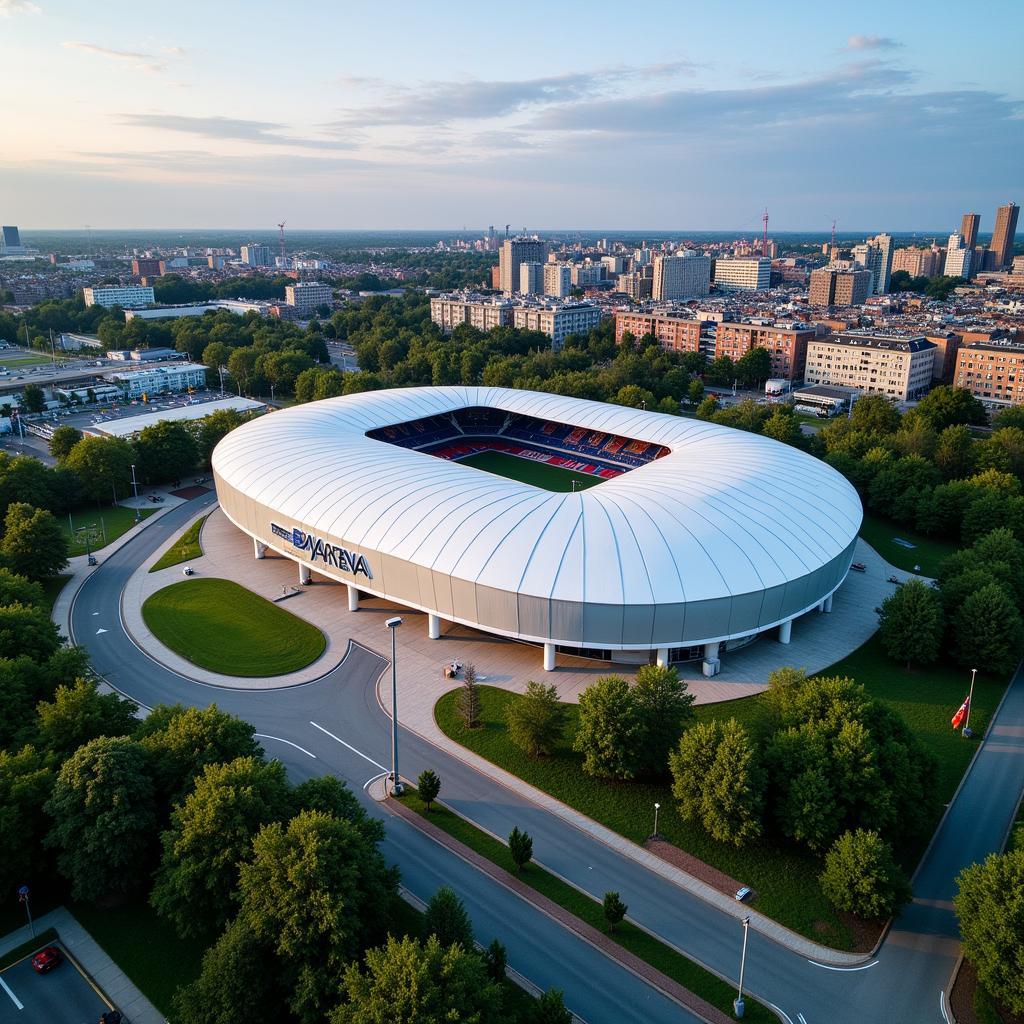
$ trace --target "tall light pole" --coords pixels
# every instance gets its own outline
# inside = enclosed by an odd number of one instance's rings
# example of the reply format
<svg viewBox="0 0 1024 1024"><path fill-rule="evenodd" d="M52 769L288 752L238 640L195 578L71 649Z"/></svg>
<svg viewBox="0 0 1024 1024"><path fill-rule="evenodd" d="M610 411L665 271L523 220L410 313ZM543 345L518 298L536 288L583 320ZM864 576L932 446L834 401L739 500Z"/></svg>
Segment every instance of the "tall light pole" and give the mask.
<svg viewBox="0 0 1024 1024"><path fill-rule="evenodd" d="M139 508L137 504L138 494L138 487L136 478L135 465L131 465L132 478L131 483L132 483L133 495L135 502L135 523L138 524L141 518Z"/></svg>
<svg viewBox="0 0 1024 1024"><path fill-rule="evenodd" d="M737 1019L743 1019L745 1007L743 997L743 985L749 928L750 919L748 915L742 919L743 929L743 938L740 969L737 998L734 1001L734 1013Z"/></svg>
<svg viewBox="0 0 1024 1024"><path fill-rule="evenodd" d="M391 775L392 783L391 795L400 796L404 791L398 771L398 724L397 691L396 644L396 629L401 626L403 621L401 617L395 616L386 620L385 624L391 631L392 655L391 661L392 677L392 771Z"/></svg>
<svg viewBox="0 0 1024 1024"><path fill-rule="evenodd" d="M31 936L34 940L35 936L34 922L32 918L29 899L30 891L28 885L23 885L18 889L19 901L24 904L30 930Z"/></svg>
<svg viewBox="0 0 1024 1024"><path fill-rule="evenodd" d="M658 834L658 818L660 807L660 803L655 801L654 806L654 829L651 837L656 837Z"/></svg>
<svg viewBox="0 0 1024 1024"><path fill-rule="evenodd" d="M971 683L969 693L967 704L967 711L965 724L962 731L963 737L970 738L973 734L969 727L970 717L973 700L973 692L976 674L977 669L972 669Z"/></svg>

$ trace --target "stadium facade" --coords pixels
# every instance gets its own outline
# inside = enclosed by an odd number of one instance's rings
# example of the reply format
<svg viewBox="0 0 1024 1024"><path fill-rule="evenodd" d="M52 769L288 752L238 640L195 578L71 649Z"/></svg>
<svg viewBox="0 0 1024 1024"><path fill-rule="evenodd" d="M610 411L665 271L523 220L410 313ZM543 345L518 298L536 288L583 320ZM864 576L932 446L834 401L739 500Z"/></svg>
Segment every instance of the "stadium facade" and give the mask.
<svg viewBox="0 0 1024 1024"><path fill-rule="evenodd" d="M717 672L720 654L774 628L787 644L793 620L810 611L830 612L832 596L850 569L863 509L853 486L824 462L771 439L701 421L548 394L484 387L423 387L370 392L293 407L246 424L229 434L215 449L212 468L221 507L232 523L253 538L256 558L270 549L297 562L301 583L313 572L347 584L350 609L357 611L361 594L379 597L427 613L429 636L439 638L444 619L543 647L544 668L554 668L557 651L628 663L703 660L706 674ZM459 463L483 451L570 470L596 485L562 494Z"/></svg>

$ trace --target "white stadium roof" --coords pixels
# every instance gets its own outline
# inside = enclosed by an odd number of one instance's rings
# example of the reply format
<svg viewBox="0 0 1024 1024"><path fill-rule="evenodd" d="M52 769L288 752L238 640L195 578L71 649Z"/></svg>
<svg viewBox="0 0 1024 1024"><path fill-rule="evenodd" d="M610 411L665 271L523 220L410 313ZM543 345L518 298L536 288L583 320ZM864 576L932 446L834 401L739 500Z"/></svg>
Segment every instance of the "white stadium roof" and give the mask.
<svg viewBox="0 0 1024 1024"><path fill-rule="evenodd" d="M254 421L232 432L216 449L213 462L218 481L285 518L360 551L384 552L413 565L487 588L556 601L609 605L655 606L710 601L781 587L814 573L849 551L861 524L862 507L854 488L828 465L796 449L764 437L702 421L547 394L485 387L426 387L369 392L286 409ZM372 429L474 406L493 407L667 446L670 454L581 492L555 493L365 436Z"/></svg>

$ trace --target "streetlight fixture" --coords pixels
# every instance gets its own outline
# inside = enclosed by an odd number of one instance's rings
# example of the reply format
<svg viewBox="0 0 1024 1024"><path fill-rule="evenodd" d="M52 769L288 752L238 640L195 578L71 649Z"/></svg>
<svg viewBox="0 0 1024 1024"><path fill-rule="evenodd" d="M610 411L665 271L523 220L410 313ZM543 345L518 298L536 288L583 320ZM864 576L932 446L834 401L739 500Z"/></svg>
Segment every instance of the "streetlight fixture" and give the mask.
<svg viewBox="0 0 1024 1024"><path fill-rule="evenodd" d="M742 1019L744 1015L745 1006L743 998L743 986L750 917L749 915L742 918L743 932L743 938L739 979L738 988L738 994L733 1004L734 1010L734 1014L737 1019Z"/></svg>
<svg viewBox="0 0 1024 1024"><path fill-rule="evenodd" d="M392 769L391 776L392 784L391 795L396 797L402 795L404 788L401 783L398 769L398 725L397 702L396 630L401 626L403 621L399 615L386 619L385 624L391 631L392 655L391 661L392 675Z"/></svg>
<svg viewBox="0 0 1024 1024"><path fill-rule="evenodd" d="M29 902L30 891L28 885L21 885L18 890L19 901L24 904L30 930L31 936L34 939L36 935Z"/></svg>
<svg viewBox="0 0 1024 1024"><path fill-rule="evenodd" d="M972 674L971 681L967 703L967 710L965 724L962 731L962 736L969 739L973 734L969 726L971 710L973 701L973 692L977 668L972 668Z"/></svg>
<svg viewBox="0 0 1024 1024"><path fill-rule="evenodd" d="M652 838L658 836L658 819L660 807L660 803L655 801L654 806L654 829L652 834Z"/></svg>
<svg viewBox="0 0 1024 1024"><path fill-rule="evenodd" d="M138 487L136 477L135 466L133 463L131 467L132 477L131 484L132 482L133 495L135 502L135 523L137 524L141 521L140 511L137 503L138 495Z"/></svg>

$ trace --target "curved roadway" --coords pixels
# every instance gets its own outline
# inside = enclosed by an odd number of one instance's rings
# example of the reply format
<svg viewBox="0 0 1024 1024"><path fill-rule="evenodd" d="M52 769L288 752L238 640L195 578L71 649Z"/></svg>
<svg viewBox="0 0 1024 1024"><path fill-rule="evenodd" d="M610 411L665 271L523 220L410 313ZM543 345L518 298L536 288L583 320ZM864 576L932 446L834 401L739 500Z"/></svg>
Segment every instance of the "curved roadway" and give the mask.
<svg viewBox="0 0 1024 1024"><path fill-rule="evenodd" d="M940 997L956 959L956 922L950 906L957 870L1000 846L1024 782L1024 683L1018 673L984 746L915 878L915 898L875 957L855 969L836 969L818 965L751 930L745 988L776 1007L793 1024L836 1022L939 1022L945 1019ZM213 702L252 723L269 755L281 759L296 779L329 772L347 780L357 794L390 763L390 721L376 702L376 680L388 663L382 655L353 644L340 666L313 683L277 690L247 691L199 684L162 666L139 649L125 631L120 614L121 593L133 571L196 514L217 502L212 493L167 513L102 562L82 586L70 610L73 639L89 649L95 669L119 691L146 706L176 702L203 707ZM632 920L730 979L737 975L741 933L738 922L418 736L402 730L400 769L407 778L430 766L443 780L445 801L485 829L502 838L517 824L533 835L536 860L599 900L607 889L621 891ZM568 1005L589 1024L637 1020L675 1022L697 1018L607 957L367 797L367 808L387 821L384 855L400 866L405 887L425 900L442 884L452 884L465 901L480 940L498 936L508 947L510 964L539 986L564 988Z"/></svg>

